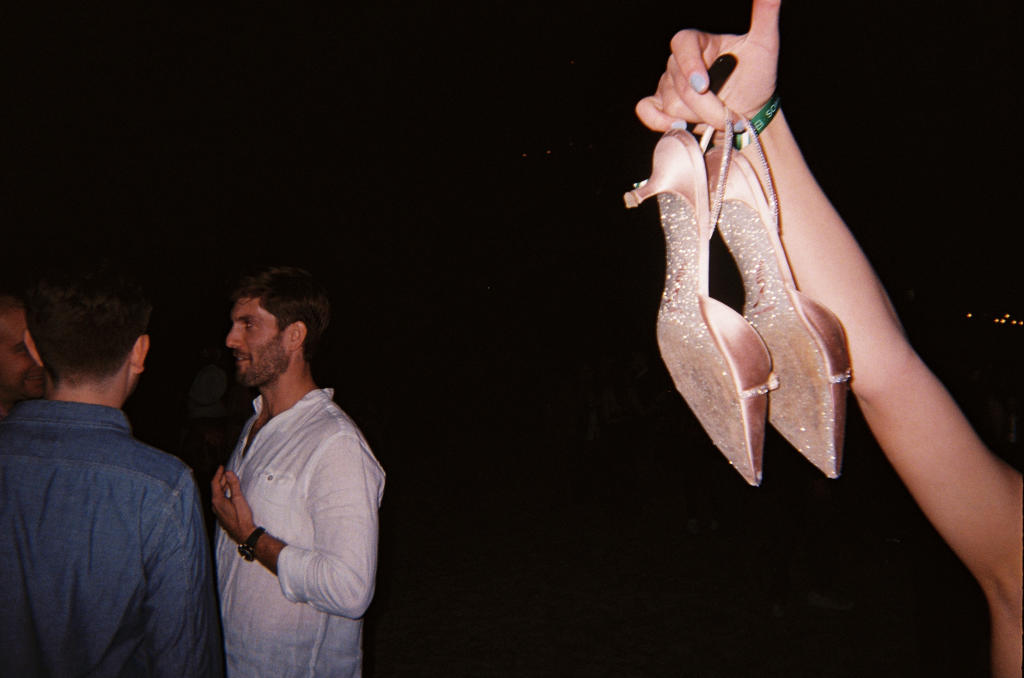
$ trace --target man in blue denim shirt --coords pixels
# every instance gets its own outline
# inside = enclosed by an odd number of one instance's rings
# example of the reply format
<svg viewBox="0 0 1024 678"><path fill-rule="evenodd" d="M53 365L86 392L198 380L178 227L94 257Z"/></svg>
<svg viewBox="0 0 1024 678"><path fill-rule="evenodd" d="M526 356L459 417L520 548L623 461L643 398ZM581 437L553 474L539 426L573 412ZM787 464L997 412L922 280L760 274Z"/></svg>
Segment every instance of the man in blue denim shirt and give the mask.
<svg viewBox="0 0 1024 678"><path fill-rule="evenodd" d="M114 275L97 274L58 283L42 283L28 296L26 345L47 373L46 399L20 402L0 425L0 557L0 674L18 676L221 676L222 652L205 529L191 472L181 461L136 441L121 407L138 382L149 345L146 329L151 306L137 287Z"/></svg>

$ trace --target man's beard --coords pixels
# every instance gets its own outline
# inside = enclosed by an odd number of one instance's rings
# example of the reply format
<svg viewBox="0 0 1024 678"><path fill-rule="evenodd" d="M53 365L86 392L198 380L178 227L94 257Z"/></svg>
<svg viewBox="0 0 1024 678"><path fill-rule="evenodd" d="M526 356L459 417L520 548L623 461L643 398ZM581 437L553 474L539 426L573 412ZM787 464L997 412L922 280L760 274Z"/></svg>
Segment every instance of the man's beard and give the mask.
<svg viewBox="0 0 1024 678"><path fill-rule="evenodd" d="M270 384L286 371L288 367L288 358L283 348L281 334L263 346L254 349L250 354L248 360L248 369L243 373L240 366L236 366L236 380L241 386L259 388Z"/></svg>

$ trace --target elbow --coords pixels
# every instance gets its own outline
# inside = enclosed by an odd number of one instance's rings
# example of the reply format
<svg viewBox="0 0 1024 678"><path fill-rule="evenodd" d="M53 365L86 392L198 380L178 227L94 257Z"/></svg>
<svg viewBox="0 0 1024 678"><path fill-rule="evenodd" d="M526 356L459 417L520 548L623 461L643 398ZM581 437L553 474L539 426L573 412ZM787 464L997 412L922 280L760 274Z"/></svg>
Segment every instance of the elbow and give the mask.
<svg viewBox="0 0 1024 678"><path fill-rule="evenodd" d="M1019 641L1022 630L1022 616L1024 612L1024 553L1022 550L1022 529L1019 523L1004 534L987 570L976 576L986 596L994 626L1001 626L1013 629ZM1010 469L1006 469L1009 482L1014 489L1013 496L1018 501L1012 512L1019 516L1021 509L1020 503L1022 482L1020 474Z"/></svg>
<svg viewBox="0 0 1024 678"><path fill-rule="evenodd" d="M877 354L869 360L856 360L858 356L854 355L850 387L862 408L867 410L888 408L893 397L906 397L902 385L914 383L924 375L932 378L930 371L910 345L905 342L892 347L883 354Z"/></svg>
<svg viewBox="0 0 1024 678"><path fill-rule="evenodd" d="M359 619L365 614L373 598L374 592L374 583L372 579L364 585L350 586L341 596L333 597L328 601L331 609L326 612L351 619Z"/></svg>
<svg viewBox="0 0 1024 678"><path fill-rule="evenodd" d="M320 565L319 572L314 573L315 581L312 590L318 591L320 595L311 597L310 603L317 609L326 613L352 619L362 618L373 599L375 587L375 565L370 563L358 569L347 566L343 563L335 563L325 560Z"/></svg>

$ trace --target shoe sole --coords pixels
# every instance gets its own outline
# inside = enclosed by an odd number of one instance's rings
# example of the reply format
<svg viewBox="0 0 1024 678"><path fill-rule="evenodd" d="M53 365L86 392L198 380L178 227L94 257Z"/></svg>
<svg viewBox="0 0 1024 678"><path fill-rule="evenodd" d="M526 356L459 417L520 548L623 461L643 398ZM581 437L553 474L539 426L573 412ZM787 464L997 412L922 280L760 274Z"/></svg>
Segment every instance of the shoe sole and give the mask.
<svg viewBox="0 0 1024 678"><path fill-rule="evenodd" d="M798 451L829 478L837 478L841 472L849 362L841 323L825 307L795 289L781 244L773 239L766 223L768 208L764 198L752 193L761 187L746 158L734 157L718 227L738 266L745 288L744 316L757 331L768 346L779 387L769 395L768 420ZM732 199L729 195L737 193L742 199Z"/></svg>

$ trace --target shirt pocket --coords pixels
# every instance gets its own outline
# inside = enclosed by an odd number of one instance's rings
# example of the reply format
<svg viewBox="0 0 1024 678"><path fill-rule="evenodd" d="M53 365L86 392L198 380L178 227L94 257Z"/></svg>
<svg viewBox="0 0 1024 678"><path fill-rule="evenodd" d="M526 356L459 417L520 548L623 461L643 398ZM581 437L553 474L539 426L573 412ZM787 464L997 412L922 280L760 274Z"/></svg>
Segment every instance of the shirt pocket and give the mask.
<svg viewBox="0 0 1024 678"><path fill-rule="evenodd" d="M254 497L258 503L263 503L282 508L294 508L296 481L295 476L286 472L265 468L256 479Z"/></svg>

